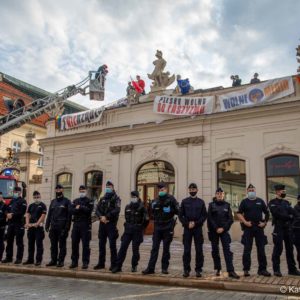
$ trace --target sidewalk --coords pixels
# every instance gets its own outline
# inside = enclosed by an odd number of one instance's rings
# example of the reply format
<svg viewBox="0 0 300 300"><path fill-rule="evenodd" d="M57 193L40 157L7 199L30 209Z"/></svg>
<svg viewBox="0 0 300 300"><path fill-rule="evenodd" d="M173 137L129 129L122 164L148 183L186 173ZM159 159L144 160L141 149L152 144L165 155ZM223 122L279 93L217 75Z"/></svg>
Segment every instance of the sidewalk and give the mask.
<svg viewBox="0 0 300 300"><path fill-rule="evenodd" d="M156 267L156 274L144 276L140 273L147 265L150 253L152 242L151 236L145 236L144 241L140 249L141 259L139 264L137 273L131 273L131 248L128 249L127 257L123 267L123 273L112 274L108 270L110 263L109 248L107 244L107 257L106 270L94 271L93 266L97 264L98 256L98 243L96 225L93 231L93 238L91 242L91 262L88 270L81 271L81 262L78 269L74 270L69 269L71 251L70 236L68 239L68 246L67 255L64 268L60 269L55 267L50 268L46 268L45 265L49 260L50 256L50 243L47 235L44 242L45 250L44 260L42 267L26 266L16 266L12 264L0 264L0 272L9 272L40 275L47 275L102 280L128 282L146 284L153 284L179 286L199 288L205 288L262 293L283 294L279 291L281 286L289 286L300 287L300 277L287 276L287 270L285 254L283 252L282 259L281 269L284 276L282 278L257 276L257 261L255 244L253 248L251 277L246 277L242 276L240 280L235 280L228 277L224 269L221 277L216 277L213 268L213 264L210 244L204 244L204 254L205 258L202 278L196 278L194 272L191 272L190 278L182 278L182 263L183 245L179 238L174 239L171 245L171 257L169 271L170 275L162 275L160 262L162 247ZM234 263L236 271L239 275L243 275L242 266L242 254L243 246L238 242L232 242L232 250L234 254ZM267 245L266 250L268 261L268 269L272 274L271 260L271 256L273 245ZM192 271L194 268L194 256L192 253ZM25 252L23 262L27 257L27 246ZM222 262L224 268L224 260L221 252ZM119 248L120 237L117 244ZM27 237L24 241L27 242ZM293 296L300 296L299 294Z"/></svg>

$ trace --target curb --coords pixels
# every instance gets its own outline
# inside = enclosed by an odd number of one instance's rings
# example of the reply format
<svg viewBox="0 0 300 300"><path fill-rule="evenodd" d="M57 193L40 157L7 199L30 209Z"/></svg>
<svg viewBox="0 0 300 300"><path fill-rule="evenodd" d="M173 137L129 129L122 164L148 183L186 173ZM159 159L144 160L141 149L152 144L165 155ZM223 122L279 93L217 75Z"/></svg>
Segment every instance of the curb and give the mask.
<svg viewBox="0 0 300 300"><path fill-rule="evenodd" d="M275 285L233 281L219 280L197 279L190 278L186 279L177 277L157 276L149 275L133 275L129 273L121 273L116 274L93 271L80 271L60 269L59 270L52 268L43 267L43 268L7 266L0 265L0 272L14 273L32 275L36 275L60 277L84 279L95 280L120 282L125 283L130 283L173 286L194 288L211 289L253 293L278 294L283 295L280 291L280 286Z"/></svg>

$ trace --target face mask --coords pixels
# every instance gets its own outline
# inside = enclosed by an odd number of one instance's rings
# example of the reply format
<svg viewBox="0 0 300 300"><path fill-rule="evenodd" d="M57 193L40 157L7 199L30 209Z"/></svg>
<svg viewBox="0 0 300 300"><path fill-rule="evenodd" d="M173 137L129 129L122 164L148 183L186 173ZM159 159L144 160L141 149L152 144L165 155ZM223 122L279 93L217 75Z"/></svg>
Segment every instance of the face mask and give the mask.
<svg viewBox="0 0 300 300"><path fill-rule="evenodd" d="M109 194L113 192L114 191L110 188L106 188L105 191L105 192Z"/></svg>
<svg viewBox="0 0 300 300"><path fill-rule="evenodd" d="M40 201L40 199L39 198L35 198L34 201L35 203L39 203Z"/></svg>
<svg viewBox="0 0 300 300"><path fill-rule="evenodd" d="M160 197L162 197L166 195L168 193L164 191L160 191L159 194Z"/></svg>
<svg viewBox="0 0 300 300"><path fill-rule="evenodd" d="M80 198L84 198L86 195L86 193L85 192L81 192L80 194Z"/></svg>
<svg viewBox="0 0 300 300"><path fill-rule="evenodd" d="M197 195L197 192L189 192L189 194L193 197Z"/></svg>
<svg viewBox="0 0 300 300"><path fill-rule="evenodd" d="M281 198L285 198L286 197L286 193L281 193Z"/></svg>
<svg viewBox="0 0 300 300"><path fill-rule="evenodd" d="M61 192L56 192L56 197L61 197L63 193Z"/></svg>
<svg viewBox="0 0 300 300"><path fill-rule="evenodd" d="M251 199L255 199L256 197L256 192L248 192L248 198Z"/></svg>
<svg viewBox="0 0 300 300"><path fill-rule="evenodd" d="M17 193L13 193L13 198L18 198L19 196L19 194Z"/></svg>
<svg viewBox="0 0 300 300"><path fill-rule="evenodd" d="M132 198L131 199L131 203L137 203L138 202L138 198L134 197Z"/></svg>

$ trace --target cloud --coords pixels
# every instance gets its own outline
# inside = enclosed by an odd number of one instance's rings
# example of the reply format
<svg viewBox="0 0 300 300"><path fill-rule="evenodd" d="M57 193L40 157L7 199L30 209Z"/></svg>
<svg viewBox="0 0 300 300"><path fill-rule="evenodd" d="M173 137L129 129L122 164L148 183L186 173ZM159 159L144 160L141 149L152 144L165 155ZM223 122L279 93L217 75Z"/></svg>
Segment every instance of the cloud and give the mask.
<svg viewBox="0 0 300 300"><path fill-rule="evenodd" d="M218 0L176 0L152 1L148 0L106 1L61 0L45 1L32 0L22 1L13 0L9 1L0 0L0 71L4 72L49 91L55 91L80 81L88 75L88 71L97 69L99 65L106 63L109 67L106 89L106 103L124 97L129 77L139 74L145 79L148 91L151 83L146 74L152 72L156 49L162 50L167 61L166 70L173 74L180 74L184 77L188 77L195 88L207 88L220 85L227 86L231 84L230 74L239 74L244 82L248 82L254 72L258 72L262 79L283 76L295 73L297 68L294 49L299 39L297 30L299 26L297 12L300 7L300 2L288 0L283 3L279 2L275 5L271 0L258 1ZM91 107L100 106L101 102L92 102L82 97L74 97L76 102Z"/></svg>

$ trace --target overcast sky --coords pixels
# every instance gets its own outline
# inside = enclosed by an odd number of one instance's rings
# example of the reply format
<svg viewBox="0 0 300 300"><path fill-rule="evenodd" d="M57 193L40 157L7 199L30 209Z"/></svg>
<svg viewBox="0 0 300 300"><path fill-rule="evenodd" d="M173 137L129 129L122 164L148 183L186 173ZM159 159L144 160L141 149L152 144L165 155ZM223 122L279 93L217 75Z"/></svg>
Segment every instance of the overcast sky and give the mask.
<svg viewBox="0 0 300 300"><path fill-rule="evenodd" d="M150 83L147 79L147 73L152 73L154 56L157 49L161 50L167 62L166 71L188 77L195 88L208 88L221 85L225 87L231 85L230 74L239 74L245 84L249 82L254 72L259 72L261 80L295 74L298 66L295 55L295 48L300 42L300 0L253 0L249 1L233 0L113 0L25 0L0 0L0 71L52 92L80 81L87 76L89 70L94 70L104 63L108 65L109 71L106 88L106 103L123 97L130 77L139 74L146 80L148 92ZM100 106L102 102L90 101L86 98L75 97L73 100L90 108Z"/></svg>

